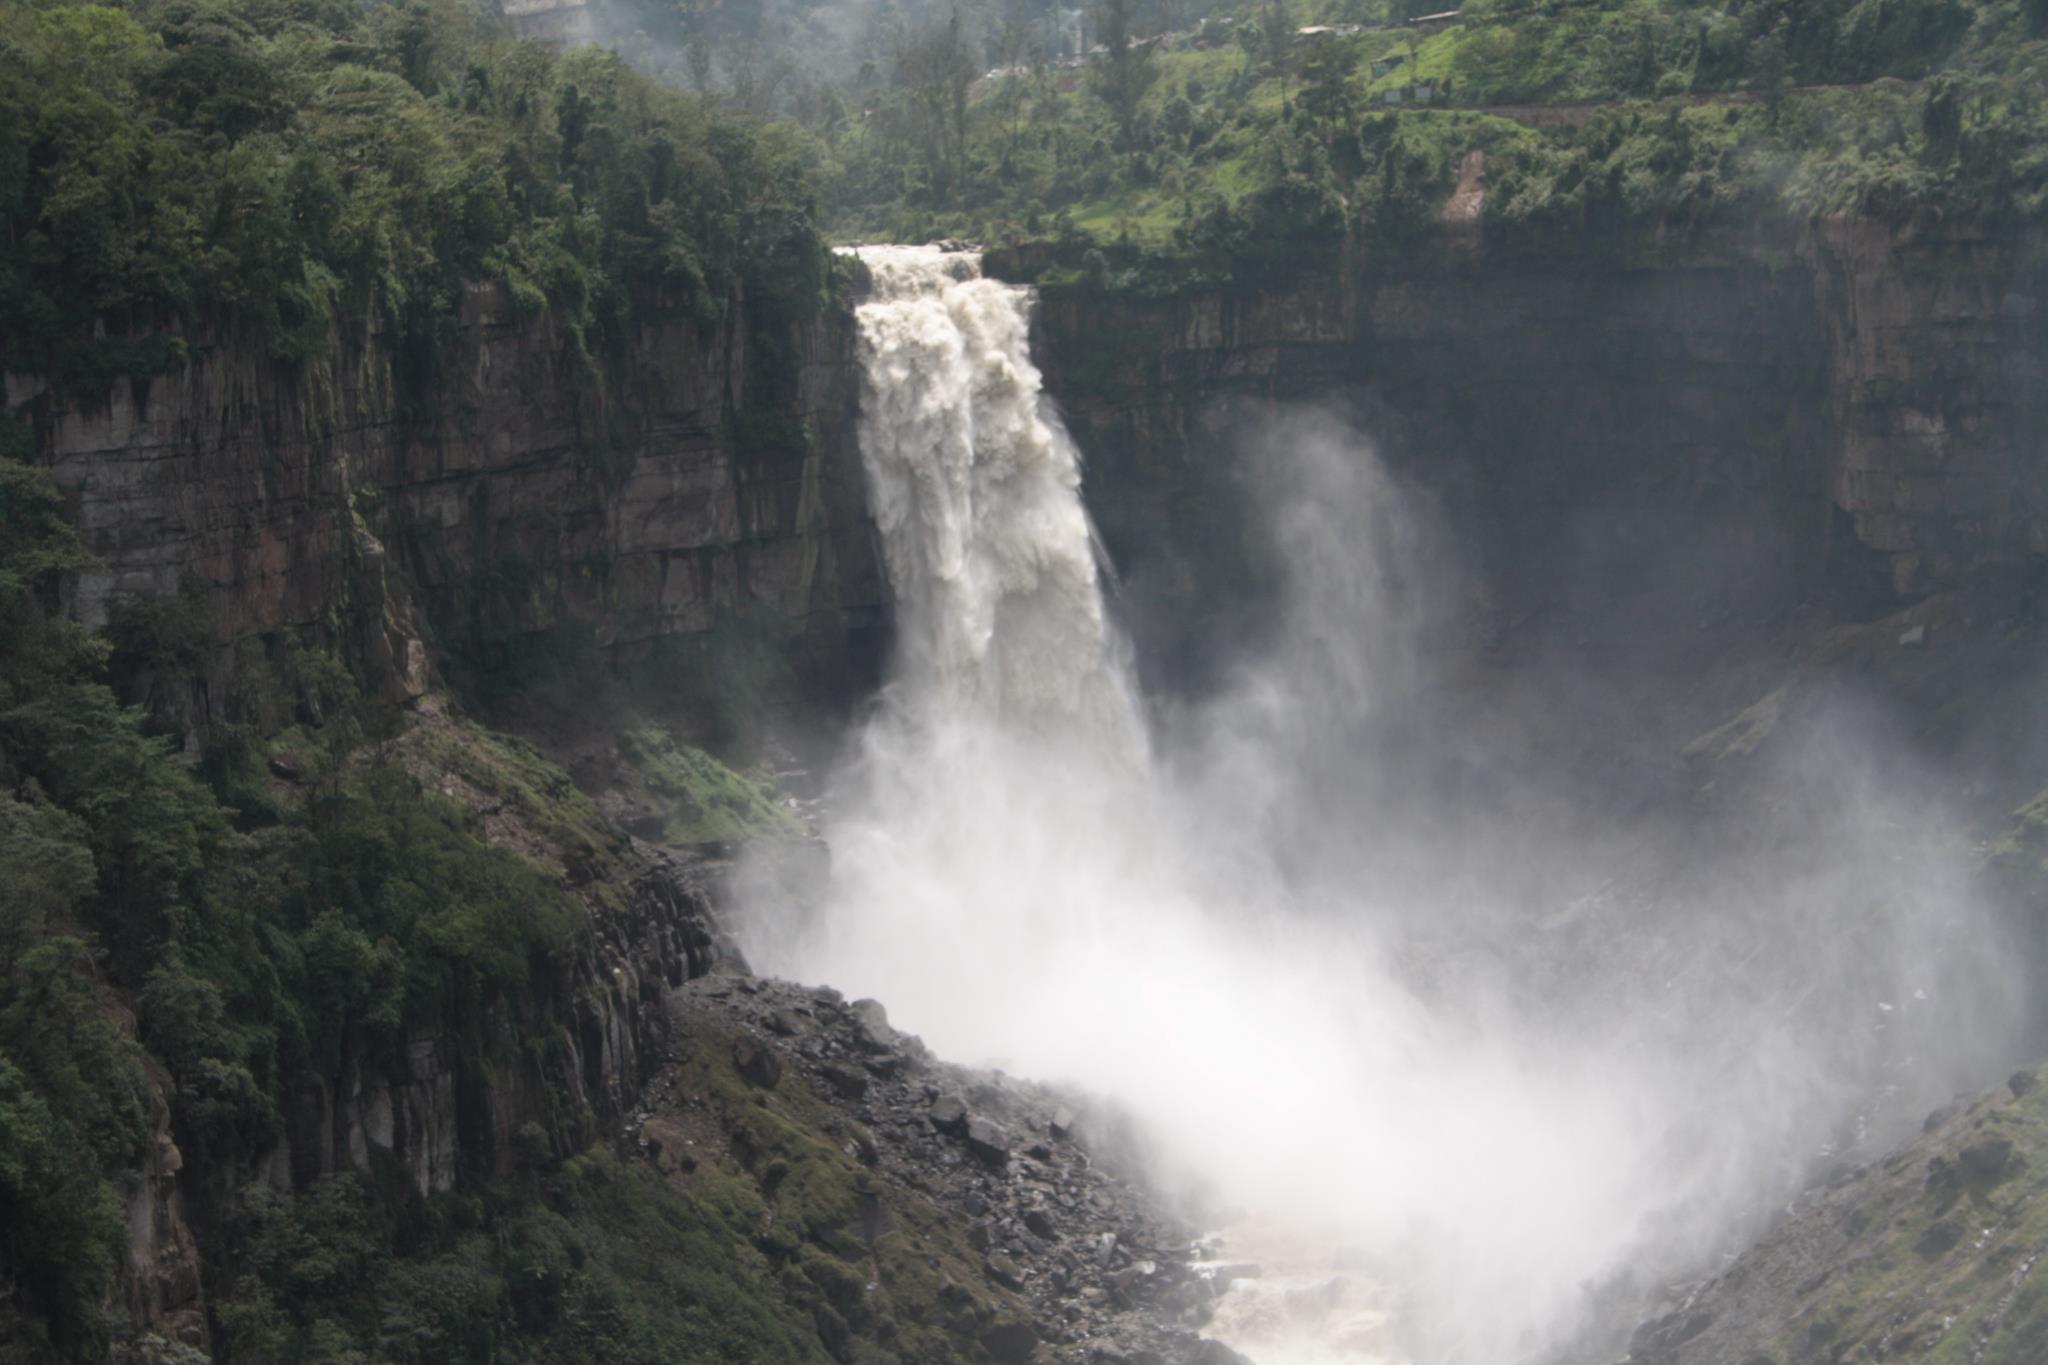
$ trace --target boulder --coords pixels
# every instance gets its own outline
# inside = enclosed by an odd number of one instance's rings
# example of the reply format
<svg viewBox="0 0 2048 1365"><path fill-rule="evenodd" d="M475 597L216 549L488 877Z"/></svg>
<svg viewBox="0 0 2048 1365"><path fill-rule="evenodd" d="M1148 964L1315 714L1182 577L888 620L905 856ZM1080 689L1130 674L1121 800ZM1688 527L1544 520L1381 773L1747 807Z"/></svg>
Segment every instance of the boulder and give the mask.
<svg viewBox="0 0 2048 1365"><path fill-rule="evenodd" d="M733 1061L740 1075L750 1083L764 1089L772 1089L778 1084L782 1069L780 1060L766 1044L748 1039L739 1039L733 1045Z"/></svg>
<svg viewBox="0 0 2048 1365"><path fill-rule="evenodd" d="M1986 1181L1995 1181L2006 1175L2014 1152L2014 1143L2010 1138L1995 1135L1980 1139L1962 1148L1958 1154L1959 1162L1973 1175Z"/></svg>
<svg viewBox="0 0 2048 1365"><path fill-rule="evenodd" d="M852 1003L848 1008L856 1024L856 1037L861 1046L875 1052L888 1052L897 1045L898 1034L889 1024L885 1007L875 999L862 999Z"/></svg>
<svg viewBox="0 0 2048 1365"><path fill-rule="evenodd" d="M964 1103L954 1096L943 1095L933 1102L928 1112L927 1117L932 1126L939 1131L964 1136L968 1126L968 1116Z"/></svg>
<svg viewBox="0 0 2048 1365"><path fill-rule="evenodd" d="M1039 1338L1036 1329L1026 1320L1004 1317L999 1318L983 1329L979 1336L980 1343L991 1358L1006 1365L1018 1365L1031 1359L1036 1350Z"/></svg>
<svg viewBox="0 0 2048 1365"><path fill-rule="evenodd" d="M966 1122L965 1139L970 1152L979 1159L991 1165L1001 1165L1008 1162L1010 1153L1008 1134L992 1120L978 1116L970 1116Z"/></svg>
<svg viewBox="0 0 2048 1365"><path fill-rule="evenodd" d="M828 1085L840 1098L848 1100L859 1100L867 1093L869 1081L865 1075L852 1069L828 1064L821 1068L821 1075Z"/></svg>

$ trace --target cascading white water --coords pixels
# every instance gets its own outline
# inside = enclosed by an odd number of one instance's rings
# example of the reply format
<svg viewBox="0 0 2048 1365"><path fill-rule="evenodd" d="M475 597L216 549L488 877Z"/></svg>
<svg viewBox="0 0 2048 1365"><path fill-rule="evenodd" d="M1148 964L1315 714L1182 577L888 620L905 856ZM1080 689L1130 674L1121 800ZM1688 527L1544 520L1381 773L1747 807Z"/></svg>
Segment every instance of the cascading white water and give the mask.
<svg viewBox="0 0 2048 1365"><path fill-rule="evenodd" d="M873 278L873 296L858 315L865 386L860 444L899 615L898 683L924 711L963 707L1003 723L1053 729L1135 754L1142 737L1127 676L1104 613L1095 543L1079 494L1080 468L1074 445L1042 405L1040 375L1030 359L1027 294L981 276L977 255L926 248L882 247L861 252Z"/></svg>
<svg viewBox="0 0 2048 1365"><path fill-rule="evenodd" d="M1278 429L1266 469L1284 504L1270 517L1301 561L1266 656L1154 753L1104 601L1075 449L1045 405L1028 349L1029 292L982 278L974 255L895 247L862 249L875 286L859 315L865 381L862 448L899 614L894 677L829 802L830 885L815 917L797 920L771 899L746 914L749 955L766 970L875 997L943 1054L1079 1084L1130 1106L1159 1137L1161 1167L1249 1215L1229 1255L1269 1261L1269 1277L1225 1301L1213 1329L1264 1365L1504 1365L1538 1358L1582 1322L1589 1292L1711 1247L1736 1206L1780 1192L1876 1083L1894 1087L1906 1107L1945 1087L2001 1024L1995 942L1941 959L1928 945L1979 942L1960 874L1931 833L1908 861L1890 807L1848 776L1829 789L1830 822L1762 874L1718 884L1639 943L1579 949L1542 989L1500 975L1542 976L1583 911L1518 900L1536 857L1601 883L1598 849L1530 850L1524 821L1411 851L1443 819L1346 752L1349 712L1390 709L1395 725L1458 739L1460 719L1429 710L1416 627L1380 561L1361 527L1413 521L1356 439L1311 422ZM1949 1012L1948 1044L1878 1074L1871 1010L1919 993ZM1276 854L1276 830L1315 827L1320 868ZM1396 929L1419 923L1453 950L1418 967Z"/></svg>

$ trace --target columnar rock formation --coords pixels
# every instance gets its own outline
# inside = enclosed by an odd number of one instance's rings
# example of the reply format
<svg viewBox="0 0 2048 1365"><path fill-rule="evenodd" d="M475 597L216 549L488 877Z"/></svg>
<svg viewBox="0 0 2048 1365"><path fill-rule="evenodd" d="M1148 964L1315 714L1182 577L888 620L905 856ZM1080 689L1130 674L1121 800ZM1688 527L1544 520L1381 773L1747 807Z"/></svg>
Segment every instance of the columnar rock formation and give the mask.
<svg viewBox="0 0 2048 1365"><path fill-rule="evenodd" d="M404 354L383 334L301 372L230 338L195 338L190 363L146 384L118 378L107 395L50 396L38 376L8 375L7 401L36 404L57 478L77 497L79 522L99 566L76 581L76 613L96 623L116 595L202 588L214 636L223 644L292 630L361 653L397 691L417 693L430 662L423 638L442 646L523 639L575 621L617 655L670 634L707 631L725 613L765 607L830 666L875 619L882 588L865 518L852 426L856 392L850 319L841 313L759 335L738 318L710 327L680 316L645 323L600 374L547 316L520 317L494 283L470 287L455 337L433 354Z"/></svg>

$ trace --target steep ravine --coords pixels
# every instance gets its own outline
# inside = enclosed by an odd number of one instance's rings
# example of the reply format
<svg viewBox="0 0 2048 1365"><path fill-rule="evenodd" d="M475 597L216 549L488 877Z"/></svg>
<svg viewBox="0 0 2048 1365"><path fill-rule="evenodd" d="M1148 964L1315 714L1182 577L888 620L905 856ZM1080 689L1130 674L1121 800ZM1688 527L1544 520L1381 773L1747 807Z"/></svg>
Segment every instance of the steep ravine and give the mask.
<svg viewBox="0 0 2048 1365"><path fill-rule="evenodd" d="M472 777L504 756L464 737L471 773L423 738L443 732L437 684L459 655L519 652L569 627L617 662L763 609L815 693L845 700L874 681L889 608L853 438L857 386L848 313L755 336L744 323L649 322L596 381L579 371L545 318L514 317L493 286L472 289L458 340L427 375L373 344L313 375L291 375L229 341L201 343L190 365L143 386L120 381L105 400L49 401L34 377L8 376L8 401L35 406L43 453L70 494L95 565L72 585L73 611L96 623L118 596L197 590L216 652L194 710L229 709L240 649L311 640L346 654L413 712L418 771L586 893L591 929L549 990L566 1051L553 1070L461 1071L444 1038L414 1038L402 1066L353 1058L294 1097L286 1139L250 1178L300 1190L339 1170L397 1167L421 1194L516 1168L521 1127L539 1122L555 1156L614 1140L686 1179L661 1125L714 1122L718 1157L773 1201L779 1177L720 1105L754 1104L746 1084L782 1095L863 1211L862 1167L913 1191L928 1271L890 1312L947 1304L940 1330L961 1350L1003 1358L1018 1349L1019 1286L1038 1294L1033 1331L1076 1359L1145 1359L1163 1343L1184 1352L1209 1295L1147 1204L1125 1190L1097 1209L1090 1163L1048 1128L1055 1098L947 1072L895 1039L878 1045L835 1000L752 983L682 990L718 960L703 893L686 867L590 812L607 852L593 877ZM1881 615L1932 589L1935 614L1980 592L2019 602L2048 548L2048 298L2039 246L1959 229L1913 234L1862 224L1821 224L1791 260L1635 269L1472 260L1413 277L1306 277L1285 290L1195 291L1145 302L1051 288L1040 303L1034 351L1088 461L1086 493L1118 567L1148 682L1201 676L1211 628L1253 616L1270 565L1232 517L1259 469L1242 433L1276 399L1341 406L1473 536L1503 635L1527 635L1531 601L1566 602L1591 627L1725 592L1756 601L1792 572L1827 613ZM177 1192L189 1171L159 1115L155 1164L133 1186L125 1299L132 1314L195 1346L209 1341L198 1246ZM818 1278L792 1296L827 1354L848 1359L864 1327ZM1018 1129L998 1162L942 1100L979 1084ZM1675 538L1710 549L1693 578L1631 598L1630 572ZM803 1092L746 1077L735 1043L794 1052ZM862 1147L863 1103L901 1144Z"/></svg>

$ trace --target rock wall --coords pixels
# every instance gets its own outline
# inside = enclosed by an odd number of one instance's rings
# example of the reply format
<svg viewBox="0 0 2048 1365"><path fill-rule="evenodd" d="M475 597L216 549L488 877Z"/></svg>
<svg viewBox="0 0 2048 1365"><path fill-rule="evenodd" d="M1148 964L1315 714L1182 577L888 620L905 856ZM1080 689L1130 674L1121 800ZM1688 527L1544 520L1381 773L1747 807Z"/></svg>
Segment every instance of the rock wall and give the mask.
<svg viewBox="0 0 2048 1365"><path fill-rule="evenodd" d="M429 354L406 353L386 335L301 373L242 343L201 337L187 365L145 385L118 379L104 401L54 401L35 376L7 376L7 401L37 403L45 456L76 499L79 524L100 568L79 577L74 608L87 622L102 620L115 596L200 586L220 644L296 631L356 649L402 694L421 690L438 646L512 645L570 621L588 623L599 645L620 654L666 636L706 631L725 613L763 607L792 630L828 673L876 621L884 592L866 521L853 424L857 389L850 317L840 309L815 322L758 331L739 319L715 326L659 315L590 367L550 318L517 316L496 284L471 285L455 331Z"/></svg>
<svg viewBox="0 0 2048 1365"><path fill-rule="evenodd" d="M1820 223L1809 247L1829 369L1828 493L1835 504L1853 517L1858 539L1889 557L1898 590L1915 593L1953 585L1988 570L2019 567L2048 553L2048 242L1959 223L1934 231L1890 229L1867 220Z"/></svg>
<svg viewBox="0 0 2048 1365"><path fill-rule="evenodd" d="M620 910L594 903L588 928L559 981L537 984L535 998L519 1004L530 1016L562 1024L553 1047L522 1052L517 1042L524 1031L510 1019L499 1019L480 1030L486 1053L464 1053L464 1041L434 1031L411 1037L398 1057L349 1056L334 1073L308 1076L286 1117L287 1133L269 1157L266 1176L280 1188L296 1188L337 1170L371 1171L374 1162L395 1163L422 1194L454 1187L459 1174L503 1174L530 1144L541 1149L524 1155L567 1155L600 1138L636 1105L644 1082L662 1062L668 1027L666 991L709 971L719 957L709 905L691 876L669 856L641 844L634 857L642 865Z"/></svg>
<svg viewBox="0 0 2048 1365"><path fill-rule="evenodd" d="M105 396L60 399L37 376L7 375L6 401L32 405L43 456L70 497L94 566L68 586L74 613L99 624L123 596L195 592L215 652L194 707L231 720L241 661L289 641L342 650L394 699L422 699L457 656L513 659L569 626L618 660L741 617L779 632L814 685L844 694L865 686L885 600L854 439L858 385L850 310L791 325L750 327L744 305L716 327L657 313L591 364L550 318L516 316L496 285L470 287L456 327L425 355L382 334L303 371L226 338L192 338L190 362L146 385L119 380ZM525 1000L505 1003L473 1029L419 1031L396 1048L358 1049L300 1076L282 1100L283 1138L250 1169L189 1171L160 1095L153 1156L131 1184L120 1295L132 1321L189 1346L208 1342L201 1247L186 1200L216 1208L219 1192L255 1180L289 1190L351 1168L428 1191L619 1136L669 1046L668 991L709 970L721 951L695 873L660 848L621 841L598 880L569 876L590 912L573 949ZM429 725L437 703L414 708Z"/></svg>
<svg viewBox="0 0 2048 1365"><path fill-rule="evenodd" d="M1582 258L1529 263L1470 250L1405 274L1310 269L1283 287L1185 290L1162 298L1135 298L1074 286L1044 290L1038 322L1040 361L1088 458L1089 500L1127 584L1145 655L1200 666L1198 638L1254 597L1275 556L1244 529L1274 462L1260 440L1278 403L1337 410L1412 484L1436 499L1511 608L1638 587L1646 574L1662 579L1659 610L1743 585L1793 580L1864 601L1934 590L1989 575L2032 570L2048 547L2047 272L2041 243L1955 227L1934 235L1863 222L1819 224L1790 252L1712 251L1710 263L1633 269Z"/></svg>

